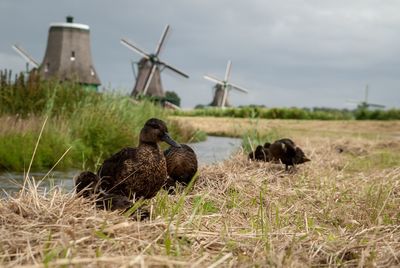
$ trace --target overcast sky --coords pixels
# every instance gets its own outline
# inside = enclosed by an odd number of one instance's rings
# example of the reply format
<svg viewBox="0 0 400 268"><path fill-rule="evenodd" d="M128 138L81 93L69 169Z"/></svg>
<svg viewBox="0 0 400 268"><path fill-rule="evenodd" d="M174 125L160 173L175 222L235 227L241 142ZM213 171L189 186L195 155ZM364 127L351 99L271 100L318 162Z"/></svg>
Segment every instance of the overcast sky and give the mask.
<svg viewBox="0 0 400 268"><path fill-rule="evenodd" d="M177 92L181 98L183 107L192 107L197 104L206 104L212 101L212 83L202 78L203 74L212 74L222 79L228 59L232 60L231 82L251 90L248 95L233 91L229 94L232 105L263 104L269 106L326 107L353 108L345 101L351 99L363 99L366 83L370 88L369 101L400 108L400 1L396 0L296 0L249 0L245 1L223 0L172 0L120 1L98 0L70 1L48 0L37 1L25 0L0 0L0 69L25 70L25 62L12 50L11 45L15 43L19 44L40 62L44 58L49 24L53 22L64 22L67 15L73 15L77 23L89 24L91 31L92 58L103 85L128 93L134 85L134 78L130 64L130 60L140 60L139 56L120 44L120 38L125 37L133 41L148 52L153 52L166 24L170 24L172 29L160 59L190 74L190 79L185 80L167 72L162 73L163 89Z"/></svg>

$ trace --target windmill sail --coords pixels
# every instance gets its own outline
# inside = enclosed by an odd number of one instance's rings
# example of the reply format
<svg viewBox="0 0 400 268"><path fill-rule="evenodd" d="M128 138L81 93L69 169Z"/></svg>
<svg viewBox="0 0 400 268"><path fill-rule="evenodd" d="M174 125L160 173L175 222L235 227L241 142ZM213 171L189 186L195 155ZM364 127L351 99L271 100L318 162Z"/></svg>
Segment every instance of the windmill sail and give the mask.
<svg viewBox="0 0 400 268"><path fill-rule="evenodd" d="M385 108L385 105L377 104L368 102L369 91L369 87L367 83L365 90L364 96L364 100L363 101L349 100L345 101L348 103L355 104L357 105L357 108L365 109L372 108Z"/></svg>
<svg viewBox="0 0 400 268"><path fill-rule="evenodd" d="M23 49L19 46L17 45L13 45L12 48L28 63L32 65L36 68L40 67L39 66L39 63L35 60Z"/></svg>
<svg viewBox="0 0 400 268"><path fill-rule="evenodd" d="M204 75L204 79L208 80L215 83L214 89L215 89L213 101L208 105L225 108L224 107L230 106L228 99L229 91L232 90L236 90L244 93L248 93L248 90L236 85L229 82L229 80L231 72L231 61L229 60L227 64L226 70L225 73L224 80L220 80L210 75Z"/></svg>
<svg viewBox="0 0 400 268"><path fill-rule="evenodd" d="M161 68L166 68L174 72L183 77L188 78L189 76L183 72L165 62L162 61L158 58L165 45L166 40L169 32L170 26L167 24L161 36L154 53L150 54L141 49L135 45L131 42L125 39L121 39L121 43L130 49L138 54L142 57L138 64L138 73L135 85L131 94L132 97L136 97L140 95L146 95L162 97L165 95L161 81Z"/></svg>

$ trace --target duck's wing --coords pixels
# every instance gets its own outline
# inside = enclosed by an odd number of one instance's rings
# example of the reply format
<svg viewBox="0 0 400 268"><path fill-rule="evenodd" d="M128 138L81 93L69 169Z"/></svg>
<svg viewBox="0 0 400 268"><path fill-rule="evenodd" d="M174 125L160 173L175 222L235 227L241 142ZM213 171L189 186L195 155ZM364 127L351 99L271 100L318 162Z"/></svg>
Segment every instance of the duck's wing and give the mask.
<svg viewBox="0 0 400 268"><path fill-rule="evenodd" d="M123 169L124 161L128 159L133 159L137 157L137 148L126 147L128 148L124 148L107 159L105 160L99 169L98 172L99 177L103 179L109 178L113 178L122 167Z"/></svg>

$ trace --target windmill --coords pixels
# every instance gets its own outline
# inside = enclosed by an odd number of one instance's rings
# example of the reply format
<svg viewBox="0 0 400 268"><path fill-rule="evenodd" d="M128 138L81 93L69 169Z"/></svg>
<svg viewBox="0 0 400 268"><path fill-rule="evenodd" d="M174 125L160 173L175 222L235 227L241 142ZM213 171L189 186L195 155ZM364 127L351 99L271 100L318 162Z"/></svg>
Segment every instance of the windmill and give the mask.
<svg viewBox="0 0 400 268"><path fill-rule="evenodd" d="M141 49L126 39L122 38L121 43L131 50L142 56L141 60L138 63L138 73L136 78L136 82L133 90L131 94L132 97L136 97L140 95L148 95L153 96L164 97L164 91L161 83L161 79L160 72L166 68L186 78L190 77L183 72L173 67L165 62L160 60L159 56L161 51L163 47L170 28L167 24L162 35L154 53L150 54Z"/></svg>
<svg viewBox="0 0 400 268"><path fill-rule="evenodd" d="M37 62L19 46L15 45L13 47L26 61L38 69L40 76L46 79L54 78L63 81L75 81L86 86L97 88L100 82L92 62L90 46L90 29L88 25L73 22L73 17L68 16L65 23L54 23L50 24L47 46L44 58L41 64Z"/></svg>
<svg viewBox="0 0 400 268"><path fill-rule="evenodd" d="M204 77L205 79L216 83L215 88L214 98L210 106L216 106L224 108L224 107L229 106L228 97L229 90L235 89L244 93L248 93L248 90L245 89L229 82L230 75L231 71L231 61L229 60L227 64L224 80L221 80L209 75L205 75Z"/></svg>
<svg viewBox="0 0 400 268"><path fill-rule="evenodd" d="M366 85L364 99L364 101L360 101L352 100L347 101L348 103L357 104L357 108L360 109L377 108L385 108L385 106L380 104L376 104L370 103L368 101L369 90L369 86L367 85Z"/></svg>

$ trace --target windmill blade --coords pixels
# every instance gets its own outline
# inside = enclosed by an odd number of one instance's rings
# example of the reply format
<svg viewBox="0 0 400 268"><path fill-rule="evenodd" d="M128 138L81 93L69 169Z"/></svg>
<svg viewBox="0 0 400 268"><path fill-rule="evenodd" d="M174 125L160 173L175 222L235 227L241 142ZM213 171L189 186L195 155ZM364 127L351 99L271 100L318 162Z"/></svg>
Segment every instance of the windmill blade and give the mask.
<svg viewBox="0 0 400 268"><path fill-rule="evenodd" d="M156 70L157 66L157 65L153 63L152 68L151 66L151 71L150 71L145 83L145 85L143 91L143 95L146 95L148 89L150 85L152 79Z"/></svg>
<svg viewBox="0 0 400 268"><path fill-rule="evenodd" d="M211 81L220 85L224 85L223 81L222 81L218 79L208 75L204 75L204 77L203 75L204 79Z"/></svg>
<svg viewBox="0 0 400 268"><path fill-rule="evenodd" d="M229 86L233 89L235 89L242 92L247 93L248 93L248 90L243 88L244 87L241 87L231 83L228 83Z"/></svg>
<svg viewBox="0 0 400 268"><path fill-rule="evenodd" d="M367 103L365 104L369 107L384 108L385 108L385 106L380 104Z"/></svg>
<svg viewBox="0 0 400 268"><path fill-rule="evenodd" d="M223 87L224 93L222 102L221 106L222 104L222 108L224 108L226 103L228 92L228 87L226 86Z"/></svg>
<svg viewBox="0 0 400 268"><path fill-rule="evenodd" d="M226 69L224 81L227 82L229 80L231 69L231 60L228 60L227 66Z"/></svg>
<svg viewBox="0 0 400 268"><path fill-rule="evenodd" d="M170 27L168 24L167 24L161 37L158 43L155 53L156 56L158 56L161 51L163 45L165 41L169 31Z"/></svg>
<svg viewBox="0 0 400 268"><path fill-rule="evenodd" d="M137 53L147 59L150 59L150 55L136 46L131 43L131 42L127 40L122 38L120 42L128 48L133 51Z"/></svg>
<svg viewBox="0 0 400 268"><path fill-rule="evenodd" d="M172 71L173 71L178 74L186 78L189 78L189 76L185 73L170 65L164 62L159 61L159 64Z"/></svg>
<svg viewBox="0 0 400 268"><path fill-rule="evenodd" d="M29 63L31 64L36 68L40 67L39 66L38 62L33 59L27 52L17 45L13 45L12 48L23 58Z"/></svg>

